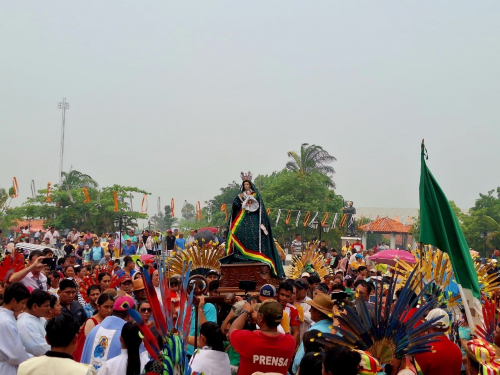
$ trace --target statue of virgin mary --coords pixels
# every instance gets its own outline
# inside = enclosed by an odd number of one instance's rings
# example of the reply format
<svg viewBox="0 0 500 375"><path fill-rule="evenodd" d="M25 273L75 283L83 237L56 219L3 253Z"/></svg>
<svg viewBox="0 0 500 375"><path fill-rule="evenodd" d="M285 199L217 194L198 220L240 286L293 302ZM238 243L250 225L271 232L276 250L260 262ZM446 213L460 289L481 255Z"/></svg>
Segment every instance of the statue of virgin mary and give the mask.
<svg viewBox="0 0 500 375"><path fill-rule="evenodd" d="M270 221L260 194L252 182L252 173L245 174L241 172L242 183L240 193L234 199L232 206L232 210L228 225L229 229L226 246L226 256L220 260L222 264L263 262L270 266L272 277L284 277L284 270L277 250L273 238Z"/></svg>

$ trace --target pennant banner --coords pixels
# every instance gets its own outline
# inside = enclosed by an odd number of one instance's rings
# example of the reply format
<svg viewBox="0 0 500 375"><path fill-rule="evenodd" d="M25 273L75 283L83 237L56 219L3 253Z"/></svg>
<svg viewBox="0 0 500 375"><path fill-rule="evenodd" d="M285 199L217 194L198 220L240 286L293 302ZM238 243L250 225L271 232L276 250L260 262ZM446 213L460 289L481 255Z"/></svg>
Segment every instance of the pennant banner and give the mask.
<svg viewBox="0 0 500 375"><path fill-rule="evenodd" d="M174 208L175 210L175 205L174 198L172 198L171 201L171 216L174 217L175 217Z"/></svg>
<svg viewBox="0 0 500 375"><path fill-rule="evenodd" d="M278 212L276 221L276 225L277 227L281 214L281 209L278 209Z"/></svg>
<svg viewBox="0 0 500 375"><path fill-rule="evenodd" d="M147 196L148 195L144 194L142 199L141 208L141 213L147 213L148 207L148 201Z"/></svg>
<svg viewBox="0 0 500 375"><path fill-rule="evenodd" d="M315 216L313 218L309 223L309 227L313 228L312 227L312 223L315 222L316 219L319 213L320 212L316 212Z"/></svg>
<svg viewBox="0 0 500 375"><path fill-rule="evenodd" d="M133 197L131 192L129 195L130 208L132 212L133 210Z"/></svg>
<svg viewBox="0 0 500 375"><path fill-rule="evenodd" d="M46 202L51 202L52 200L49 194L50 194L51 183L49 181L47 185L46 196Z"/></svg>
<svg viewBox="0 0 500 375"><path fill-rule="evenodd" d="M228 219L228 215L227 212L226 204L222 204L220 210L220 211L225 213L225 221L229 220Z"/></svg>
<svg viewBox="0 0 500 375"><path fill-rule="evenodd" d="M202 214L201 205L199 201L198 201L196 205L196 216L197 220L201 220L202 218Z"/></svg>
<svg viewBox="0 0 500 375"><path fill-rule="evenodd" d="M332 222L332 228L336 228L336 224L338 216L338 213L335 213L334 218Z"/></svg>
<svg viewBox="0 0 500 375"><path fill-rule="evenodd" d="M35 184L34 180L31 180L31 189L33 200L36 200L36 191Z"/></svg>
<svg viewBox="0 0 500 375"><path fill-rule="evenodd" d="M301 212L299 209L297 216L295 224L296 227L298 227L299 222L301 214Z"/></svg>
<svg viewBox="0 0 500 375"><path fill-rule="evenodd" d="M323 228L326 224L327 226L327 221L329 214L327 211L324 215L323 220L321 221L321 225Z"/></svg>
<svg viewBox="0 0 500 375"><path fill-rule="evenodd" d="M88 191L86 187L83 187L82 189L84 196L85 194L86 200L85 198L84 203L90 203L90 197Z"/></svg>
<svg viewBox="0 0 500 375"><path fill-rule="evenodd" d="M288 210L288 212L285 222L286 225L288 225L290 221L292 212L291 210Z"/></svg>
<svg viewBox="0 0 500 375"><path fill-rule="evenodd" d="M13 184L14 196L11 198L15 198L18 197L19 193L19 189L17 181L17 178L15 177L13 177Z"/></svg>
<svg viewBox="0 0 500 375"><path fill-rule="evenodd" d="M119 208L118 203L117 191L113 191L114 205L114 212L118 212Z"/></svg>
<svg viewBox="0 0 500 375"><path fill-rule="evenodd" d="M306 227L308 223L310 216L310 211L307 211L307 213L305 215L303 223L303 226Z"/></svg>

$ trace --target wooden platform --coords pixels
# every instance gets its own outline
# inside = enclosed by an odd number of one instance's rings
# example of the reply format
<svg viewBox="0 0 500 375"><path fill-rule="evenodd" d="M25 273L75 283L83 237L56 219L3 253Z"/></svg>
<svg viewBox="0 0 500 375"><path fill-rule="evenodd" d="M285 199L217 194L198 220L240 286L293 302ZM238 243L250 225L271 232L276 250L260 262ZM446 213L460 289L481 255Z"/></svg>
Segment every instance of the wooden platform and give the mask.
<svg viewBox="0 0 500 375"><path fill-rule="evenodd" d="M238 289L239 281L255 281L257 284L256 291L259 291L262 286L266 284L271 284L277 287L281 280L278 278L271 277L270 269L268 265L264 263L240 263L236 264L225 264L221 265L221 274L219 292L224 293L230 292L233 293L242 294L246 291Z"/></svg>

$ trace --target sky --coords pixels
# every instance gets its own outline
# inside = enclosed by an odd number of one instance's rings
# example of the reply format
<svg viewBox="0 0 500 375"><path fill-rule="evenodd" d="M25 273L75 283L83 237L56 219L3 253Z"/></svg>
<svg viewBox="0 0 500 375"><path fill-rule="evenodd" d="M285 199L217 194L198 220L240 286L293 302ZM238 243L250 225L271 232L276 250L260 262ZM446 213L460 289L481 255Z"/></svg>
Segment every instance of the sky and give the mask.
<svg viewBox="0 0 500 375"><path fill-rule="evenodd" d="M243 1L1 1L0 26L0 145L0 187L9 188L15 175L21 191L17 204L30 195L31 179L39 189L58 180L61 113L56 106L65 96L70 107L66 114L66 136L64 170L72 168L92 176L102 186L116 184L136 186L150 192L150 212L155 213L158 196L164 204L174 201L203 202L218 194L220 188L239 178L239 172L251 170L254 175L267 174L285 167L288 151L299 150L302 143L322 145L335 158L337 193L361 207L418 207L421 139L425 139L429 155L428 165L446 194L462 208L470 208L479 194L500 186L500 175L496 171L500 156L499 96L500 92L500 2L487 0L478 2L454 1Z"/></svg>

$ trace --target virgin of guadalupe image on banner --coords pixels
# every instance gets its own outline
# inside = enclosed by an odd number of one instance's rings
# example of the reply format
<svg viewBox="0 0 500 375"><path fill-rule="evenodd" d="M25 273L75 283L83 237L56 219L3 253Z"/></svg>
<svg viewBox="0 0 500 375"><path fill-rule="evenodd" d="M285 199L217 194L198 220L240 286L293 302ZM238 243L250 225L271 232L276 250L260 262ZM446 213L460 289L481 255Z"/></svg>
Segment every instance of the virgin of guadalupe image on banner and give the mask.
<svg viewBox="0 0 500 375"><path fill-rule="evenodd" d="M275 245L271 228L271 224L268 216L261 196L252 181L252 175L249 171L247 175L241 172L242 183L240 193L233 200L231 215L228 222L229 232L226 247L226 256L219 261L223 264L263 262L267 264L270 268L272 277L284 277L284 270Z"/></svg>

